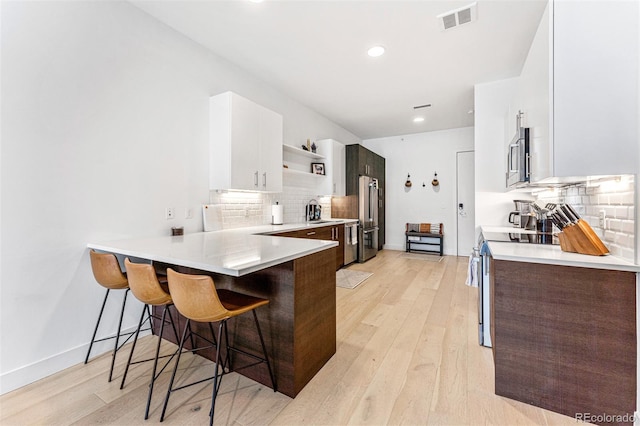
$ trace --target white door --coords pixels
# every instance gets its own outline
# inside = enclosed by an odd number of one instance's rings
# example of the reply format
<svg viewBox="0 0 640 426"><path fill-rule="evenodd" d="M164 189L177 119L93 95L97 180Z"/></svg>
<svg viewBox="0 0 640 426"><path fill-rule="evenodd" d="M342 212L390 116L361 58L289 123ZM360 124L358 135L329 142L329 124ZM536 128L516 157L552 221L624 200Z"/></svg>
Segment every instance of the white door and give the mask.
<svg viewBox="0 0 640 426"><path fill-rule="evenodd" d="M457 202L456 206L457 216L457 256L469 256L472 252L472 248L476 245L474 217L475 219L475 192L474 169L474 151L465 151L456 153L457 183Z"/></svg>

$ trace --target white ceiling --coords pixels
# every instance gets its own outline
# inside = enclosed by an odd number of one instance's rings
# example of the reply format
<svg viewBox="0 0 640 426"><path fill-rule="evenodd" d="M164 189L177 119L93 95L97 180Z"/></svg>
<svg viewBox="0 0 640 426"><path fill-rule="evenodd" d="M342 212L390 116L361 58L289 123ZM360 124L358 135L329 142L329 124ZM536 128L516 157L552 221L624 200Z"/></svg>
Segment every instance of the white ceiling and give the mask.
<svg viewBox="0 0 640 426"><path fill-rule="evenodd" d="M136 6L216 53L250 72L281 92L316 111L363 139L462 127L473 125L473 84L518 76L546 4L546 0L477 0L477 21L443 32L436 15L467 5L472 1L443 0L313 1L294 0L254 3L247 0L206 0L190 1L132 0ZM367 49L376 43L386 46L386 54L377 58L368 57ZM426 121L414 124L414 106L428 103L433 107L421 111Z"/></svg>

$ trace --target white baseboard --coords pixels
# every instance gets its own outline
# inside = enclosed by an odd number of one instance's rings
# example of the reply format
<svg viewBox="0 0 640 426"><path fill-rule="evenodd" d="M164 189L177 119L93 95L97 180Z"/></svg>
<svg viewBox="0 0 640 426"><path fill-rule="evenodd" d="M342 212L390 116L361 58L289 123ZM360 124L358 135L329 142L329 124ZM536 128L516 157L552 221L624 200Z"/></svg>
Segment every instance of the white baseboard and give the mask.
<svg viewBox="0 0 640 426"><path fill-rule="evenodd" d="M90 343L87 343L68 350L51 356L31 364L26 365L0 375L0 395L7 393L73 366L80 363L83 363ZM113 350L113 340L98 342L93 345L90 361L95 357ZM123 331L123 333L135 331L136 325ZM150 330L140 333L140 337L150 334Z"/></svg>

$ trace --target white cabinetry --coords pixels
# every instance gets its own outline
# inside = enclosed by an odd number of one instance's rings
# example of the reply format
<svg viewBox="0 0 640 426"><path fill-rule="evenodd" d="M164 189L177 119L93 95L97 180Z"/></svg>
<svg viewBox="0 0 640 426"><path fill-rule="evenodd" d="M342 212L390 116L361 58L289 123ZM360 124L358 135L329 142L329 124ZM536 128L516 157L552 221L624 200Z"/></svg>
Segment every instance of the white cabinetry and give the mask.
<svg viewBox="0 0 640 426"><path fill-rule="evenodd" d="M282 192L282 156L283 122L282 116L232 92L226 92L210 98L210 189L263 191L268 192Z"/></svg>
<svg viewBox="0 0 640 426"><path fill-rule="evenodd" d="M285 174L293 175L299 177L311 177L317 179L323 179L326 177L321 174L316 174L312 172L312 163L324 163L326 158L322 155L301 149L290 145L284 144L282 147L284 158L284 163L287 167L283 169Z"/></svg>
<svg viewBox="0 0 640 426"><path fill-rule="evenodd" d="M525 125L531 129L532 168L532 182L551 181L555 178L638 173L638 149L639 124L638 120L639 48L638 20L640 3L635 1L596 2L550 1L532 45L521 76L519 97L521 108L525 113Z"/></svg>
<svg viewBox="0 0 640 426"><path fill-rule="evenodd" d="M344 196L346 193L345 186L345 161L346 149L344 144L332 139L326 139L317 141L318 151L327 158L325 169L328 178L324 181L319 189L319 194L323 195Z"/></svg>
<svg viewBox="0 0 640 426"><path fill-rule="evenodd" d="M284 163L287 167L283 169L285 174L294 178L297 185L301 185L307 187L313 187L313 190L319 195L325 195L344 196L346 192L345 187L345 156L346 152L345 145L333 139L320 140L315 142L317 149L316 153L308 151L286 144L283 145ZM324 165L324 175L314 174L311 167L312 163L320 163Z"/></svg>

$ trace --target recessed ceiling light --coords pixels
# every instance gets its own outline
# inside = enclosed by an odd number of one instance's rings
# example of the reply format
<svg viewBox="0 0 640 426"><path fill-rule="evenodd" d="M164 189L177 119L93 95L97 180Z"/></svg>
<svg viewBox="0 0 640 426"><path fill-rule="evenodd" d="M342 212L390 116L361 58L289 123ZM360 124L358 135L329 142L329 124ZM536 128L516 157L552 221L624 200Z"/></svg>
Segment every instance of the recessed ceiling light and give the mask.
<svg viewBox="0 0 640 426"><path fill-rule="evenodd" d="M386 49L382 46L378 45L379 46L374 46L369 49L368 50L368 55L372 57L378 57L384 54L385 50Z"/></svg>
<svg viewBox="0 0 640 426"><path fill-rule="evenodd" d="M413 121L417 123L422 122L424 121L424 117L418 117L420 116L413 118Z"/></svg>

